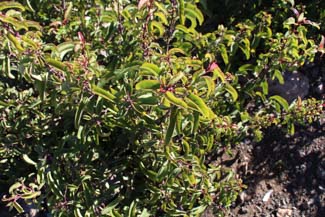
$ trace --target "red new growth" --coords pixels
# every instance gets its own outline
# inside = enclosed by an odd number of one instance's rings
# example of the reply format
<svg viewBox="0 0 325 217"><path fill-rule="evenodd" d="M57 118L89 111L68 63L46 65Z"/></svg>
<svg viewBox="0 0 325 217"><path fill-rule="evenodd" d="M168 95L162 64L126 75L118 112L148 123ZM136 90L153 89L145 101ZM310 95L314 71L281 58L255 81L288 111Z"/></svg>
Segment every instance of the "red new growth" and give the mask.
<svg viewBox="0 0 325 217"><path fill-rule="evenodd" d="M206 71L207 72L212 72L215 68L219 67L218 66L216 62L212 62L212 64L211 62Z"/></svg>

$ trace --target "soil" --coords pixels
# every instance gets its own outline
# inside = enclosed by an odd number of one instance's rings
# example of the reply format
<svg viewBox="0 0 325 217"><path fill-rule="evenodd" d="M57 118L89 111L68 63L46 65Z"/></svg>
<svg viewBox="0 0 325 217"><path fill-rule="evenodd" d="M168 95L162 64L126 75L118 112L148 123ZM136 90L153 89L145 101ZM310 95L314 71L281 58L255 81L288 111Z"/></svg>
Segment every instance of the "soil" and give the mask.
<svg viewBox="0 0 325 217"><path fill-rule="evenodd" d="M247 187L241 194L226 216L229 217L318 217L325 217L325 133L324 135L325 124L321 121L312 125L298 128L293 136L289 136L280 129L274 128L268 130L263 140L258 143L247 142L238 146L235 151L236 159L230 168L238 172L239 176Z"/></svg>

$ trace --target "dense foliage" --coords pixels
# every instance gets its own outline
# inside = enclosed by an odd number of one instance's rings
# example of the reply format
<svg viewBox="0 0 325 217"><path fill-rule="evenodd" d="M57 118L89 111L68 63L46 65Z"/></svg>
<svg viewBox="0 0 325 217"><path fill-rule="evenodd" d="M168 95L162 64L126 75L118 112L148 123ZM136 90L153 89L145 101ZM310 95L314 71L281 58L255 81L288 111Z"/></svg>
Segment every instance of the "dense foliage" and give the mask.
<svg viewBox="0 0 325 217"><path fill-rule="evenodd" d="M310 122L316 119L322 111L321 102L314 99L303 100L299 98L291 104L281 97L268 95L268 79L276 79L283 83L282 71L292 71L313 60L315 54L324 52L323 46L318 46L321 39L318 21L324 21L324 14L316 10L319 19L316 23L306 18L300 5L296 7L294 1L276 0L273 4L257 1L247 9L251 16L243 17L244 11L238 14L226 5L229 16L215 11L221 9L209 1L173 0L101 0L73 1L46 0L34 1L26 0L0 3L0 92L0 164L0 192L7 194L2 200L19 212L24 212L19 200L33 203L41 210L57 216L198 216L210 205L216 208L216 214L230 206L244 186L234 172L210 159L222 150L230 151L233 146L248 137L258 140L262 138L262 130L272 125L284 126L293 134L295 124ZM212 25L203 21L214 16L217 23ZM309 31L317 32L309 37ZM225 5L233 1L222 1Z"/></svg>

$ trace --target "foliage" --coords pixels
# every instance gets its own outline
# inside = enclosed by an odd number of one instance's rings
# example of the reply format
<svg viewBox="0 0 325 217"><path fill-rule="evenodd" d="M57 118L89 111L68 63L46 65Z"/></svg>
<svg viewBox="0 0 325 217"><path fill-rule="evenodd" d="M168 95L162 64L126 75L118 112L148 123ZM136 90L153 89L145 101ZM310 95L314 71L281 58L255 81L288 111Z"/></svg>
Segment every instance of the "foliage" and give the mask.
<svg viewBox="0 0 325 217"><path fill-rule="evenodd" d="M313 99L298 101L290 105L280 96L268 96L267 79L283 80L281 71L296 69L313 58L318 49L313 39L307 38L308 29L318 25L299 16L276 20L284 25L275 30L271 14L266 11L257 11L252 20L245 20L230 26L219 25L217 29L206 33L199 32L198 27L204 23L204 16L197 5L198 1L182 0L159 1L149 0L134 1L130 0L46 1L25 1L17 2L2 2L0 8L0 64L1 68L0 87L2 94L0 98L1 126L0 130L1 176L1 185L8 190L8 196L2 199L19 212L23 212L19 199L32 203L55 216L198 216L210 205L217 207L220 214L234 201L243 186L232 171L208 159L222 150L228 150L244 138L252 135L257 140L261 139L262 129L274 124L288 127L293 133L295 123L315 120L320 115L322 108L319 102ZM247 106L252 103L256 106L248 112ZM281 6L284 11L289 5Z"/></svg>

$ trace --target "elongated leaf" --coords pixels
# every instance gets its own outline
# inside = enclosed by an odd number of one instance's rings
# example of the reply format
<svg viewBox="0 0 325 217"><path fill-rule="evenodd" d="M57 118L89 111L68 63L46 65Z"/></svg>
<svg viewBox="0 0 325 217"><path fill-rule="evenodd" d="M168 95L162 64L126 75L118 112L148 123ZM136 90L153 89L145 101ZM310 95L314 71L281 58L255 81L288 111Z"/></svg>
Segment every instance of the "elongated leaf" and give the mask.
<svg viewBox="0 0 325 217"><path fill-rule="evenodd" d="M32 6L30 2L30 0L26 0L26 9L32 12L36 12L35 11Z"/></svg>
<svg viewBox="0 0 325 217"><path fill-rule="evenodd" d="M92 85L91 88L93 93L99 96L104 98L105 99L109 101L114 102L115 98L116 98L113 94L106 90L105 90L102 88L95 85Z"/></svg>
<svg viewBox="0 0 325 217"><path fill-rule="evenodd" d="M177 74L170 80L168 84L170 85L174 85L175 84L185 76L186 75L182 72L180 72Z"/></svg>
<svg viewBox="0 0 325 217"><path fill-rule="evenodd" d="M10 33L9 34L8 32L7 37L12 43L18 51L23 52L24 50L24 49L21 44L19 40L14 36Z"/></svg>
<svg viewBox="0 0 325 217"><path fill-rule="evenodd" d="M288 102L282 97L277 95L275 95L268 98L271 100L273 100L280 104L286 111L288 110L289 106Z"/></svg>
<svg viewBox="0 0 325 217"><path fill-rule="evenodd" d="M185 6L185 16L188 18L193 18L198 20L200 25L202 25L204 21L204 17L202 13L195 5L196 4L186 3Z"/></svg>
<svg viewBox="0 0 325 217"><path fill-rule="evenodd" d="M30 46L34 48L32 49L36 49L34 50L38 49L38 47L36 43L25 35L21 37L22 41L29 45Z"/></svg>
<svg viewBox="0 0 325 217"><path fill-rule="evenodd" d="M4 1L0 3L0 11L7 9L21 9L19 10L25 11L25 7L19 3L18 2L10 1Z"/></svg>
<svg viewBox="0 0 325 217"><path fill-rule="evenodd" d="M135 89L136 87L136 90L146 89L150 89L155 90L160 88L160 81L156 80L143 80L136 84Z"/></svg>
<svg viewBox="0 0 325 217"><path fill-rule="evenodd" d="M220 53L225 64L227 65L229 62L229 60L227 50L225 45L224 44L220 44L219 47Z"/></svg>
<svg viewBox="0 0 325 217"><path fill-rule="evenodd" d="M22 183L21 182L18 182L14 183L14 184L10 186L9 191L10 194L13 194L13 191L18 188L22 186Z"/></svg>
<svg viewBox="0 0 325 217"><path fill-rule="evenodd" d="M13 207L15 208L18 213L23 213L24 211L24 210L18 202L14 201L15 202L12 202Z"/></svg>
<svg viewBox="0 0 325 217"><path fill-rule="evenodd" d="M140 97L137 99L137 103L139 103L141 105L157 105L158 103L158 98L153 96L148 96L150 97Z"/></svg>
<svg viewBox="0 0 325 217"><path fill-rule="evenodd" d="M237 93L236 89L229 84L226 84L225 87L226 91L230 93L233 99L233 101L236 101L238 97L238 93Z"/></svg>
<svg viewBox="0 0 325 217"><path fill-rule="evenodd" d="M279 70L275 70L272 78L273 79L277 78L277 80L278 80L280 84L284 84L284 79L282 74Z"/></svg>
<svg viewBox="0 0 325 217"><path fill-rule="evenodd" d="M67 71L67 67L63 62L50 58L46 58L45 60L47 64L48 64L53 67L62 71Z"/></svg>
<svg viewBox="0 0 325 217"><path fill-rule="evenodd" d="M184 101L181 99L176 97L172 92L168 91L166 91L165 95L168 100L173 104L177 106L179 106L183 108L187 108L188 106L185 101Z"/></svg>
<svg viewBox="0 0 325 217"><path fill-rule="evenodd" d="M249 60L250 56L250 42L248 38L244 38L241 42L240 46L239 46L243 53L245 54L246 60Z"/></svg>
<svg viewBox="0 0 325 217"><path fill-rule="evenodd" d="M79 128L81 119L86 105L88 101L88 99L84 98L83 98L79 104L79 105L76 111L75 115L74 124L76 129L78 129Z"/></svg>
<svg viewBox="0 0 325 217"><path fill-rule="evenodd" d="M25 162L31 165L35 166L38 164L36 162L29 158L27 154L23 154L22 157Z"/></svg>
<svg viewBox="0 0 325 217"><path fill-rule="evenodd" d="M54 180L54 177L53 179L52 174L50 170L46 175L47 179L47 183L50 188L50 189L55 195L59 197L63 197L63 193L62 192L57 184L56 180Z"/></svg>
<svg viewBox="0 0 325 217"><path fill-rule="evenodd" d="M213 93L215 89L215 83L211 77L205 76L203 77L207 85L208 89L207 93L207 97L211 96L212 92Z"/></svg>
<svg viewBox="0 0 325 217"><path fill-rule="evenodd" d="M151 215L146 208L144 208L140 215L140 217L150 217Z"/></svg>
<svg viewBox="0 0 325 217"><path fill-rule="evenodd" d="M217 80L215 79L219 78L223 84L226 80L225 75L222 71L219 66L217 66L213 69L212 74L213 72L212 80Z"/></svg>
<svg viewBox="0 0 325 217"><path fill-rule="evenodd" d="M193 116L194 120L193 118L193 122L192 133L195 134L196 134L199 126L200 121L199 117L200 119L200 113L198 111L194 111Z"/></svg>
<svg viewBox="0 0 325 217"><path fill-rule="evenodd" d="M62 43L58 45L57 46L57 50L59 54L60 60L62 61L65 55L69 52L73 51L75 47L75 43L73 42L66 42Z"/></svg>
<svg viewBox="0 0 325 217"><path fill-rule="evenodd" d="M139 10L145 5L149 3L149 0L139 0L138 7Z"/></svg>
<svg viewBox="0 0 325 217"><path fill-rule="evenodd" d="M41 192L39 191L35 191L37 192L26 193L28 194L23 194L22 197L24 199L33 199L39 196L40 194L41 196Z"/></svg>
<svg viewBox="0 0 325 217"><path fill-rule="evenodd" d="M200 112L202 114L207 118L212 119L216 116L215 115L211 109L206 105L203 99L196 95L192 93L188 95L189 99L193 101L196 105Z"/></svg>
<svg viewBox="0 0 325 217"><path fill-rule="evenodd" d="M178 110L176 107L173 107L171 111L169 122L169 123L165 137L165 145L168 145L170 142L172 138L173 133L176 125L176 121Z"/></svg>
<svg viewBox="0 0 325 217"><path fill-rule="evenodd" d="M67 8L64 14L64 22L67 22L71 14L72 9L73 7L73 3L72 2L68 2L67 4Z"/></svg>
<svg viewBox="0 0 325 217"><path fill-rule="evenodd" d="M10 24L14 26L16 30L20 30L23 29L28 30L28 28L25 23L16 19L12 17L10 17L0 14L0 21L2 21L2 22Z"/></svg>
<svg viewBox="0 0 325 217"><path fill-rule="evenodd" d="M109 203L103 210L102 208L101 214L103 215L110 214L110 213L120 202L121 200L122 202L123 198L124 197L120 196L118 197L114 200Z"/></svg>
<svg viewBox="0 0 325 217"><path fill-rule="evenodd" d="M185 25L185 7L184 0L178 0L179 8L179 15L180 23L181 25Z"/></svg>
<svg viewBox="0 0 325 217"><path fill-rule="evenodd" d="M255 70L255 66L251 64L245 64L241 66L240 66L238 70L241 72L246 71L254 71Z"/></svg>
<svg viewBox="0 0 325 217"><path fill-rule="evenodd" d="M165 29L163 25L159 22L155 21L151 21L149 24L149 31L150 33L154 33L156 29L157 31L158 29L159 35L159 37L162 37L164 35Z"/></svg>
<svg viewBox="0 0 325 217"><path fill-rule="evenodd" d="M41 25L37 22L28 20L25 20L24 23L28 28L33 28L37 30L41 31L42 29Z"/></svg>
<svg viewBox="0 0 325 217"><path fill-rule="evenodd" d="M162 12L156 12L154 15L158 17L159 17L163 24L166 24L164 25L168 26L168 21L165 14Z"/></svg>
<svg viewBox="0 0 325 217"><path fill-rule="evenodd" d="M182 132L182 113L180 112L178 112L176 120L176 132L179 134L183 133Z"/></svg>
<svg viewBox="0 0 325 217"><path fill-rule="evenodd" d="M160 74L160 70L158 66L154 64L150 63L146 63L148 62L145 63L144 62L140 68L141 70L146 71L150 74L156 76L158 76Z"/></svg>

